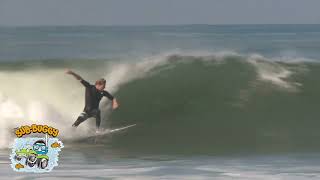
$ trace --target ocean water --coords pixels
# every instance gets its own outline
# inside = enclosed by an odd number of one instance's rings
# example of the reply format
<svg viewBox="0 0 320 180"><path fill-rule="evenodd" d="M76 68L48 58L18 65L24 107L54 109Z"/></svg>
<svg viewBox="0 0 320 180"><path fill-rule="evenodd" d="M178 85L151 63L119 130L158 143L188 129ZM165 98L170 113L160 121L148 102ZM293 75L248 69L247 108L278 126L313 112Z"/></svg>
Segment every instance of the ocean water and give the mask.
<svg viewBox="0 0 320 180"><path fill-rule="evenodd" d="M0 179L62 179L214 179L318 179L320 175L319 111L320 87L318 78L320 74L320 25L185 25L187 26L87 27L0 27ZM14 136L12 128L33 123L46 124L60 129L59 138L63 141L65 146L60 155L59 166L50 173L40 175L14 172L9 165L9 152ZM132 127L96 138L92 137L95 122L91 119L85 122L74 132L70 126L81 112L84 104L84 88L75 80L63 73L65 68L70 68L92 83L101 76L107 80L107 90L116 96L120 103L120 108L112 112L109 100L103 99L100 105L102 112L102 126L107 129L114 129L136 124Z"/></svg>

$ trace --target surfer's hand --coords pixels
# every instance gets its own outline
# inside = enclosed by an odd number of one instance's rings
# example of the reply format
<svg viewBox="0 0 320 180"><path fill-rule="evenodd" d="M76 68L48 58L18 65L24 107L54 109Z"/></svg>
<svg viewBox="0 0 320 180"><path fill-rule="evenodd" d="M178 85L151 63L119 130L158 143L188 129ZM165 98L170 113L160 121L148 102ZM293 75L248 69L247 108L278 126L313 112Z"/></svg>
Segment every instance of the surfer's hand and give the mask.
<svg viewBox="0 0 320 180"><path fill-rule="evenodd" d="M119 105L116 99L113 99L112 104L112 109L114 110L118 108L119 106Z"/></svg>
<svg viewBox="0 0 320 180"><path fill-rule="evenodd" d="M73 73L70 69L66 69L65 72L67 74L72 74Z"/></svg>
<svg viewBox="0 0 320 180"><path fill-rule="evenodd" d="M71 70L69 69L67 69L66 68L65 73L71 75L77 79L78 80L83 80L82 77Z"/></svg>

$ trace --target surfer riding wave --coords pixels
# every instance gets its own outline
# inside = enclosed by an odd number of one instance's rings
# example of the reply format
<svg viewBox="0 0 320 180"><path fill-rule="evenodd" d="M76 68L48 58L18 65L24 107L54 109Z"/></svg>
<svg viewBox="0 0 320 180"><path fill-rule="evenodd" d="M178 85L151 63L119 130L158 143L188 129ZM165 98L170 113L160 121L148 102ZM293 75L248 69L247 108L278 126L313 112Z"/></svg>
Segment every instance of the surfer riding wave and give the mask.
<svg viewBox="0 0 320 180"><path fill-rule="evenodd" d="M99 132L99 130L101 119L100 111L99 106L100 101L104 95L107 98L112 101L112 109L117 109L119 105L116 99L109 92L104 90L106 85L106 80L102 78L97 80L94 85L92 85L88 82L84 80L81 76L72 71L68 69L67 69L65 73L71 75L81 82L82 85L86 88L85 93L85 106L83 111L77 119L73 124L72 126L75 127L79 126L80 124L89 118L94 117L96 120L96 131Z"/></svg>

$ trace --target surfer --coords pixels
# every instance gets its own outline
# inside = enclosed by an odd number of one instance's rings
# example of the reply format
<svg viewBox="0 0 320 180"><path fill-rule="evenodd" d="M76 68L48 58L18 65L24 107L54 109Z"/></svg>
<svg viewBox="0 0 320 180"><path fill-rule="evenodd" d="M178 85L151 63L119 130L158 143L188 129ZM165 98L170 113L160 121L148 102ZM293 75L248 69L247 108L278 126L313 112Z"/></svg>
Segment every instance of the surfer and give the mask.
<svg viewBox="0 0 320 180"><path fill-rule="evenodd" d="M103 96L107 97L108 99L112 101L112 109L117 109L119 105L116 99L108 92L104 90L106 85L106 80L102 78L97 80L95 83L95 85L91 85L90 83L86 81L80 76L74 72L68 69L67 69L65 73L71 75L81 82L82 85L86 88L85 93L85 106L83 111L77 119L73 124L72 126L75 127L80 126L78 125L93 116L96 120L96 129L99 133L99 129L101 120L99 107L99 103Z"/></svg>

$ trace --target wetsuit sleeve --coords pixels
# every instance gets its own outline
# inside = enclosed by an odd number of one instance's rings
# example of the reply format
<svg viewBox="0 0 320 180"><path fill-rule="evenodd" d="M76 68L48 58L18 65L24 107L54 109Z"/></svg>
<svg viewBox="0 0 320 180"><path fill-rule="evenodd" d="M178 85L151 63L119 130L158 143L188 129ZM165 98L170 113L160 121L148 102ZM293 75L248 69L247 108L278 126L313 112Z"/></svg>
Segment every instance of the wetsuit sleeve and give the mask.
<svg viewBox="0 0 320 180"><path fill-rule="evenodd" d="M80 81L81 83L82 84L86 87L90 87L90 83L86 82L88 81L82 80Z"/></svg>
<svg viewBox="0 0 320 180"><path fill-rule="evenodd" d="M107 97L109 100L113 100L114 98L109 92L105 91L103 91L103 95Z"/></svg>

